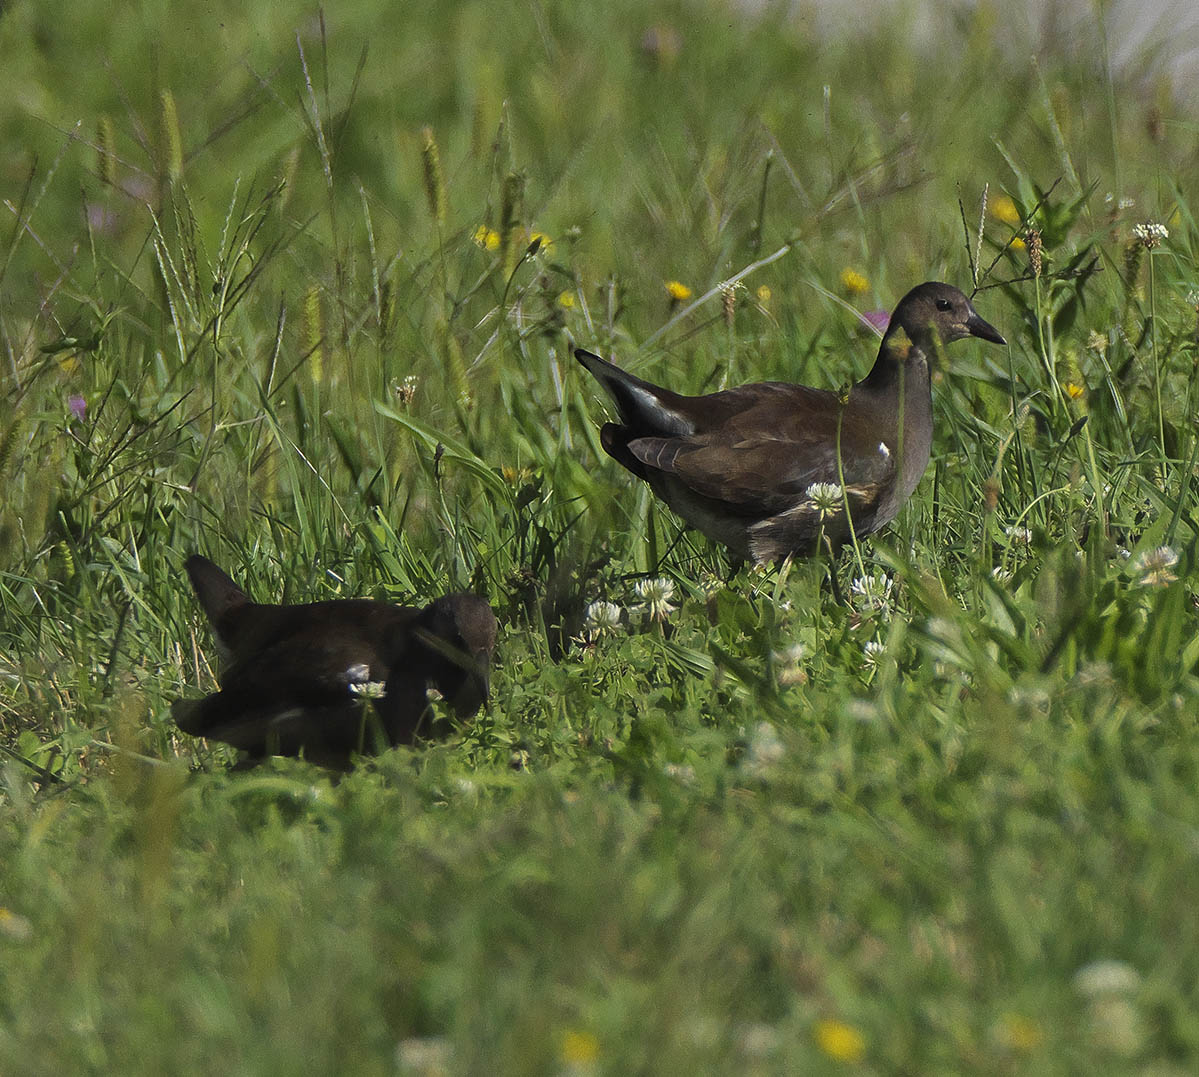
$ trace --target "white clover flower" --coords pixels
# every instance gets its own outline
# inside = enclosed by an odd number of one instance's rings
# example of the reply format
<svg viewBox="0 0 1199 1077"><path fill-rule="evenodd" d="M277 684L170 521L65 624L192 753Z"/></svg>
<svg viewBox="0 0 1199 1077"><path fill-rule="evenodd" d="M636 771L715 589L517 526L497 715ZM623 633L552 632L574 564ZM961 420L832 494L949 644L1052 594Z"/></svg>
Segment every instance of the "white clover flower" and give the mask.
<svg viewBox="0 0 1199 1077"><path fill-rule="evenodd" d="M773 652L773 657L775 662L781 665L797 665L801 660L804 654L805 649L802 643L797 642L789 646L781 651Z"/></svg>
<svg viewBox="0 0 1199 1077"><path fill-rule="evenodd" d="M1088 350L1101 355L1105 354L1107 349L1108 341L1107 337L1097 331L1092 329L1089 333L1086 346Z"/></svg>
<svg viewBox="0 0 1199 1077"><path fill-rule="evenodd" d="M674 594L674 583L666 578L658 578L638 581L635 587L636 592L641 602L637 608L646 614L652 620L664 623L677 608L670 601Z"/></svg>
<svg viewBox="0 0 1199 1077"><path fill-rule="evenodd" d="M1004 532L1011 545L1022 546L1026 546L1030 544L1033 535L1028 527L1011 525L1004 528Z"/></svg>
<svg viewBox="0 0 1199 1077"><path fill-rule="evenodd" d="M750 738L745 760L746 769L758 776L763 776L782 760L785 754L785 748L778 736L774 727L768 722L762 721L755 726Z"/></svg>
<svg viewBox="0 0 1199 1077"><path fill-rule="evenodd" d="M777 668L777 680L782 687L807 682L807 675L801 664L804 653L804 647L802 643L796 643L779 652L773 652L772 656Z"/></svg>
<svg viewBox="0 0 1199 1077"><path fill-rule="evenodd" d="M843 488L838 484L821 482L812 484L806 489L805 496L820 513L822 517L840 509L843 504Z"/></svg>
<svg viewBox="0 0 1199 1077"><path fill-rule="evenodd" d="M1013 572L1009 569L1001 565L992 568L991 573L991 577L1001 586L1008 584L1013 580L1014 576Z"/></svg>
<svg viewBox="0 0 1199 1077"><path fill-rule="evenodd" d="M1160 223L1146 221L1133 227L1132 234L1145 248L1151 250L1160 245L1169 235L1168 229Z"/></svg>
<svg viewBox="0 0 1199 1077"><path fill-rule="evenodd" d="M681 784L686 785L690 785L694 783L696 777L694 767L689 764L680 764L668 763L663 766L663 774L676 780Z"/></svg>
<svg viewBox="0 0 1199 1077"><path fill-rule="evenodd" d="M584 631L587 638L593 640L605 635L611 635L619 630L622 611L620 606L614 603L602 600L598 600L591 603L586 607Z"/></svg>
<svg viewBox="0 0 1199 1077"><path fill-rule="evenodd" d="M1114 994L1126 994L1136 991L1141 983L1141 976L1133 966L1125 962L1112 959L1101 959L1089 963L1078 969L1073 978L1073 985L1078 992L1089 997Z"/></svg>
<svg viewBox="0 0 1199 1077"><path fill-rule="evenodd" d="M385 682L370 680L370 667L364 663L355 663L346 669L344 674L349 692L363 699L379 699L385 695Z"/></svg>
<svg viewBox="0 0 1199 1077"><path fill-rule="evenodd" d="M1179 561L1179 554L1170 547L1164 545L1155 549L1142 552L1132 562L1131 569L1138 577L1138 583L1144 587L1163 587L1177 580L1177 575L1172 571Z"/></svg>
<svg viewBox="0 0 1199 1077"><path fill-rule="evenodd" d="M438 1037L414 1038L403 1039L396 1045L395 1060L398 1071L401 1075L421 1075L425 1077L429 1075L450 1073L453 1061L453 1051L451 1042L447 1038Z"/></svg>
<svg viewBox="0 0 1199 1077"><path fill-rule="evenodd" d="M885 651L885 645L878 641L870 641L863 646L863 661L867 669L872 671L878 667Z"/></svg>
<svg viewBox="0 0 1199 1077"><path fill-rule="evenodd" d="M859 600L855 604L862 609L884 609L889 605L894 580L881 571L867 576L853 578L849 591Z"/></svg>
<svg viewBox="0 0 1199 1077"><path fill-rule="evenodd" d="M20 942L26 941L32 937L33 931L32 923L28 918L5 907L0 907L0 934L10 939Z"/></svg>

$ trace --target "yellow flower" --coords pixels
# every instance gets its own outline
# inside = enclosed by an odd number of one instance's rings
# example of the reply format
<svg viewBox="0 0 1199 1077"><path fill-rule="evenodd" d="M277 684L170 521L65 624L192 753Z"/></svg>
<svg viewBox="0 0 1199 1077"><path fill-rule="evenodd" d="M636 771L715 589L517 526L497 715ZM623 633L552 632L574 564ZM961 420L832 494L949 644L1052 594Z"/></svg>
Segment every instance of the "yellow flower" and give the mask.
<svg viewBox="0 0 1199 1077"><path fill-rule="evenodd" d="M686 285L676 280L665 281L665 287L668 294L672 301L677 302L685 301L691 297L692 293L692 289Z"/></svg>
<svg viewBox="0 0 1199 1077"><path fill-rule="evenodd" d="M756 292L757 300L762 306L768 305L772 297L771 289L766 285L761 285Z"/></svg>
<svg viewBox="0 0 1199 1077"><path fill-rule="evenodd" d="M556 301L559 306L565 309L572 309L575 305L575 296L573 292L569 291L563 291L557 297Z"/></svg>
<svg viewBox="0 0 1199 1077"><path fill-rule="evenodd" d="M553 245L553 241L551 237L545 233L533 229L529 234L528 240L530 245L537 242L539 245L539 251L546 251Z"/></svg>
<svg viewBox="0 0 1199 1077"><path fill-rule="evenodd" d="M848 267L842 270L840 277L840 282L845 291L852 295L861 295L868 291L869 285L867 278L853 268Z"/></svg>
<svg viewBox="0 0 1199 1077"><path fill-rule="evenodd" d="M489 228L485 225L479 225L475 231L473 237L474 242L481 248L490 252L494 252L498 250L500 246L501 240L500 234L496 231Z"/></svg>
<svg viewBox="0 0 1199 1077"><path fill-rule="evenodd" d="M1085 387L1072 381L1067 381L1061 385L1066 394L1071 400L1075 400L1083 396L1085 392Z"/></svg>
<svg viewBox="0 0 1199 1077"><path fill-rule="evenodd" d="M855 1063L861 1060L865 1051L865 1041L861 1032L852 1025L833 1019L823 1019L815 1023L814 1034L816 1043L820 1050L829 1057L840 1062Z"/></svg>
<svg viewBox="0 0 1199 1077"><path fill-rule="evenodd" d="M587 1066L592 1065L598 1061L600 1050L599 1042L595 1036L588 1032L576 1030L569 1030L562 1036L560 1056L563 1063L570 1066Z"/></svg>
<svg viewBox="0 0 1199 1077"><path fill-rule="evenodd" d="M1043 1040L1043 1033L1035 1020L1019 1014L1010 1013L1004 1015L1001 1019L998 1031L998 1037L1005 1046L1015 1051L1030 1051L1040 1046Z"/></svg>
<svg viewBox="0 0 1199 1077"><path fill-rule="evenodd" d="M1021 223L1021 215L1013 200L1005 195L1000 195L990 203L990 214L995 218L1004 223L1014 227Z"/></svg>
<svg viewBox="0 0 1199 1077"><path fill-rule="evenodd" d="M1011 250L1022 251L1026 249L1026 242L1022 238L1017 236L1012 238L1010 245Z"/></svg>

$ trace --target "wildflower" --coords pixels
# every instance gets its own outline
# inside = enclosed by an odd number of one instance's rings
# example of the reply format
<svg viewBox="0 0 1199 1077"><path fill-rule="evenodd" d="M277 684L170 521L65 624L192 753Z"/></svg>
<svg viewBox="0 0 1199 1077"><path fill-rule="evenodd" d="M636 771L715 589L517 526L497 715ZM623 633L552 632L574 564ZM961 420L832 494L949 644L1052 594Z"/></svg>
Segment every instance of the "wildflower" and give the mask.
<svg viewBox="0 0 1199 1077"><path fill-rule="evenodd" d="M1002 1016L995 1034L997 1039L1007 1048L1017 1051L1031 1051L1040 1046L1044 1038L1042 1030L1035 1020L1022 1015L1009 1013Z"/></svg>
<svg viewBox="0 0 1199 1077"><path fill-rule="evenodd" d="M396 1049L396 1064L399 1074L417 1077L440 1077L451 1072L452 1046L449 1040L439 1037L411 1037L400 1041Z"/></svg>
<svg viewBox="0 0 1199 1077"><path fill-rule="evenodd" d="M779 652L774 652L772 656L778 668L777 675L778 683L782 686L807 683L807 675L800 664L805 650L802 643L796 643Z"/></svg>
<svg viewBox="0 0 1199 1077"><path fill-rule="evenodd" d="M533 229L529 234L529 247L530 253L534 253L547 251L553 244L553 240L548 234Z"/></svg>
<svg viewBox="0 0 1199 1077"><path fill-rule="evenodd" d="M1076 400L1084 395L1085 391L1085 387L1077 383L1070 381L1066 381L1062 386L1062 388L1070 400Z"/></svg>
<svg viewBox="0 0 1199 1077"><path fill-rule="evenodd" d="M1021 223L1021 214L1013 199L1006 195L1000 195L993 200L990 205L990 213L996 219L1009 226L1016 227Z"/></svg>
<svg viewBox="0 0 1199 1077"><path fill-rule="evenodd" d="M696 776L694 767L689 764L680 764L668 763L663 766L663 773L667 776L676 780L683 785L692 785L695 781Z"/></svg>
<svg viewBox="0 0 1199 1077"><path fill-rule="evenodd" d="M746 769L756 776L762 777L784 758L785 748L772 725L768 722L762 721L755 726L749 740L745 758Z"/></svg>
<svg viewBox="0 0 1199 1077"><path fill-rule="evenodd" d="M72 416L77 420L81 422L86 419L86 414L87 404L85 398L81 395L77 394L73 394L68 397L68 408Z"/></svg>
<svg viewBox="0 0 1199 1077"><path fill-rule="evenodd" d="M1151 250L1160 245L1170 235L1164 224L1152 222L1144 222L1133 227L1132 231L1133 237L1143 245L1146 249Z"/></svg>
<svg viewBox="0 0 1199 1077"><path fill-rule="evenodd" d="M575 296L573 292L569 291L562 291L557 297L556 301L559 306L564 309L572 309L575 305Z"/></svg>
<svg viewBox="0 0 1199 1077"><path fill-rule="evenodd" d="M869 288L868 279L861 273L850 267L846 267L840 274L840 282L844 290L851 295L861 295L867 292Z"/></svg>
<svg viewBox="0 0 1199 1077"><path fill-rule="evenodd" d="M523 467L517 468L510 465L503 465L500 470L501 476L508 485L513 486L521 486L531 481L533 477L533 471L527 467Z"/></svg>
<svg viewBox="0 0 1199 1077"><path fill-rule="evenodd" d="M664 283L667 293L673 303L683 302L689 299L692 294L692 289L686 285L676 280L671 280Z"/></svg>
<svg viewBox="0 0 1199 1077"><path fill-rule="evenodd" d="M351 693L362 699L380 699L386 695L386 684L382 681L364 681L356 683L352 683L348 686Z"/></svg>
<svg viewBox="0 0 1199 1077"><path fill-rule="evenodd" d="M742 1053L749 1056L761 1058L769 1055L776 1050L782 1038L778 1029L771 1025L758 1023L748 1025L742 1028L738 1035L738 1044Z"/></svg>
<svg viewBox="0 0 1199 1077"><path fill-rule="evenodd" d="M402 406L407 407L413 403L419 383L419 378L415 375L407 375L400 383L396 385L394 390L399 402Z"/></svg>
<svg viewBox="0 0 1199 1077"><path fill-rule="evenodd" d="M894 581L884 573L880 572L867 576L854 578L850 586L851 594L862 600L858 603L859 607L865 609L872 608L883 609L888 605Z"/></svg>
<svg viewBox="0 0 1199 1077"><path fill-rule="evenodd" d="M768 305L772 297L772 290L766 285L760 285L756 292L756 297L760 305L764 306Z"/></svg>
<svg viewBox="0 0 1199 1077"><path fill-rule="evenodd" d="M674 593L674 583L665 577L638 581L635 590L641 602L637 608L642 611L653 621L665 622L677 608L669 602Z"/></svg>
<svg viewBox="0 0 1199 1077"><path fill-rule="evenodd" d="M614 634L620 628L621 607L614 603L602 600L591 602L586 608L585 617L584 634L588 640L594 640L601 636Z"/></svg>
<svg viewBox="0 0 1199 1077"><path fill-rule="evenodd" d="M1101 357L1105 354L1107 347L1107 338L1095 330L1091 330L1088 336L1087 343L1087 350L1092 351Z"/></svg>
<svg viewBox="0 0 1199 1077"><path fill-rule="evenodd" d="M1014 579L1014 573L1009 569L1001 565L992 567L991 576L994 581L1001 586L1005 586Z"/></svg>
<svg viewBox="0 0 1199 1077"><path fill-rule="evenodd" d="M1168 546L1163 545L1152 550L1142 551L1131 564L1131 569L1139 578L1139 585L1145 587L1163 587L1177 580L1176 574L1172 571L1179 561L1179 554Z"/></svg>
<svg viewBox="0 0 1199 1077"><path fill-rule="evenodd" d="M473 235L473 239L476 245L489 252L495 252L500 248L501 238L499 232L481 224L476 229Z"/></svg>
<svg viewBox="0 0 1199 1077"><path fill-rule="evenodd" d="M856 1063L862 1059L865 1049L865 1042L862 1033L852 1025L833 1019L823 1019L816 1022L813 1032L816 1044L823 1053L834 1060L847 1063Z"/></svg>
<svg viewBox="0 0 1199 1077"><path fill-rule="evenodd" d="M590 1067L598 1061L600 1053L599 1041L592 1033L573 1029L565 1032L561 1041L560 1053L561 1061L569 1067Z"/></svg>
<svg viewBox="0 0 1199 1077"><path fill-rule="evenodd" d="M1043 245L1040 230L1030 229L1027 232L1027 247L1030 267L1035 278L1039 278L1042 274L1043 264Z"/></svg>
<svg viewBox="0 0 1199 1077"><path fill-rule="evenodd" d="M744 287L739 284L726 284L721 287L722 311L726 323L730 328L734 323L734 317L736 308L737 290Z"/></svg>
<svg viewBox="0 0 1199 1077"><path fill-rule="evenodd" d="M878 667L885 652L885 645L878 641L870 641L863 646L863 661L868 671L873 671Z"/></svg>
<svg viewBox="0 0 1199 1077"><path fill-rule="evenodd" d="M1014 546L1026 546L1030 544L1032 537L1031 529L1021 526L1011 525L1004 528L1005 535L1008 539L1010 544Z"/></svg>
<svg viewBox="0 0 1199 1077"><path fill-rule="evenodd" d="M890 312L882 309L862 312L858 315L861 322L881 335L885 333L890 323Z"/></svg>
<svg viewBox="0 0 1199 1077"><path fill-rule="evenodd" d="M26 941L32 936L33 930L32 925L29 919L5 907L0 907L0 933L15 941L21 942Z"/></svg>
<svg viewBox="0 0 1199 1077"><path fill-rule="evenodd" d="M807 488L805 496L819 512L822 518L842 507L843 489L838 483L813 483Z"/></svg>
<svg viewBox="0 0 1199 1077"><path fill-rule="evenodd" d="M1137 990L1141 983L1141 976L1134 967L1125 962L1112 959L1100 959L1083 966L1076 971L1073 980L1073 986L1079 993L1089 997L1111 994L1128 994Z"/></svg>
<svg viewBox="0 0 1199 1077"><path fill-rule="evenodd" d="M1075 989L1089 1001L1091 1029L1096 1042L1110 1051L1127 1057L1137 1053L1143 1045L1145 1034L1144 1024L1135 1004L1135 995L1141 986L1141 976L1134 967L1122 961L1107 959L1090 963L1077 970L1073 981Z"/></svg>

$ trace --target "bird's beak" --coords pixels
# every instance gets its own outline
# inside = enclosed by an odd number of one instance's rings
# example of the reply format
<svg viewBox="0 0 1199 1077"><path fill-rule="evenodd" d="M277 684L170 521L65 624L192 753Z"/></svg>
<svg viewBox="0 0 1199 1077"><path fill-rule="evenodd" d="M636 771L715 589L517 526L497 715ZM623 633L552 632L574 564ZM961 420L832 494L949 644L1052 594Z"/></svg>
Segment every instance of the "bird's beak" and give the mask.
<svg viewBox="0 0 1199 1077"><path fill-rule="evenodd" d="M489 671L487 667L487 656L483 654L477 658L473 668L463 669L464 676L461 686L451 702L451 706L460 717L464 718L472 716L486 703L489 697Z"/></svg>
<svg viewBox="0 0 1199 1077"><path fill-rule="evenodd" d="M971 335L1001 345L1006 345L1006 340L994 327L984 320L972 308L965 324L966 328Z"/></svg>

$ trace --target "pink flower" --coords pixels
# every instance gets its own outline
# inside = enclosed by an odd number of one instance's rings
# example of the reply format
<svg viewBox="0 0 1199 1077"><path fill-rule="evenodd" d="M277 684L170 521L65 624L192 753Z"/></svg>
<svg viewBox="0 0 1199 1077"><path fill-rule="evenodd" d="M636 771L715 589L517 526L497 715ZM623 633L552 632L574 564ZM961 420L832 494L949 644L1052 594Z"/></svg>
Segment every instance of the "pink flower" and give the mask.
<svg viewBox="0 0 1199 1077"><path fill-rule="evenodd" d="M859 312L858 316L861 323L881 335L885 333L888 327L890 319L890 313L885 310L873 310L865 312Z"/></svg>
<svg viewBox="0 0 1199 1077"><path fill-rule="evenodd" d="M73 394L68 397L68 407L71 414L75 419L81 422L85 421L87 405L85 398L81 395L77 394Z"/></svg>

